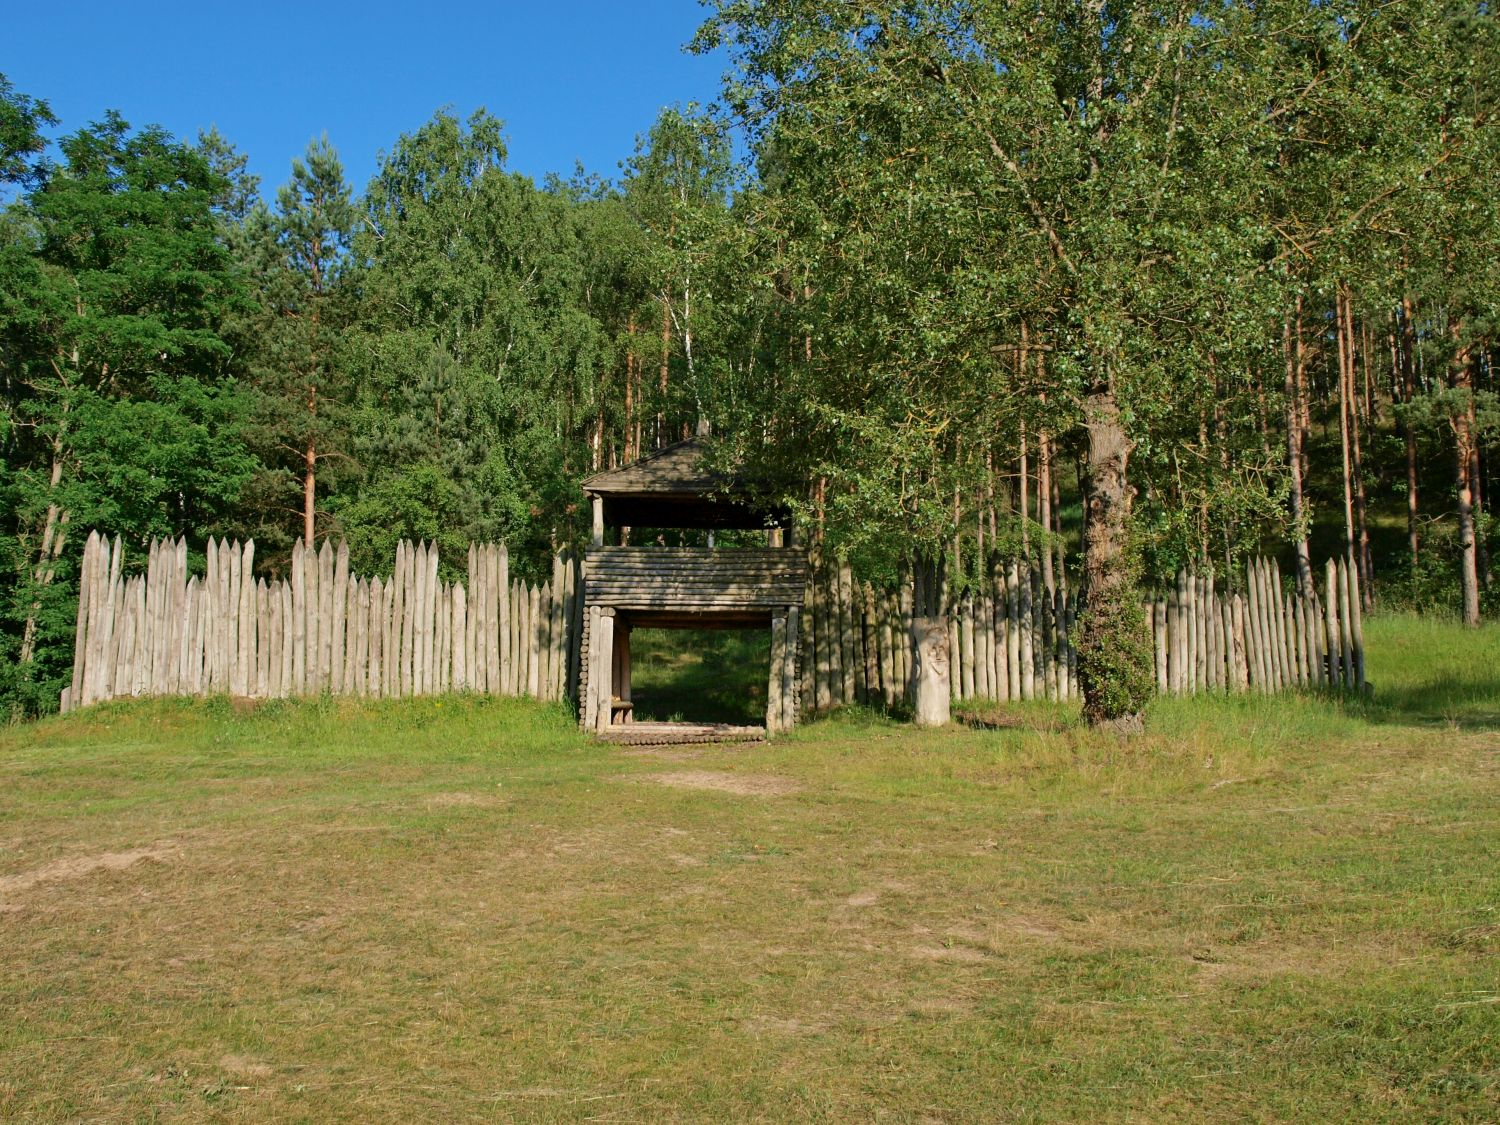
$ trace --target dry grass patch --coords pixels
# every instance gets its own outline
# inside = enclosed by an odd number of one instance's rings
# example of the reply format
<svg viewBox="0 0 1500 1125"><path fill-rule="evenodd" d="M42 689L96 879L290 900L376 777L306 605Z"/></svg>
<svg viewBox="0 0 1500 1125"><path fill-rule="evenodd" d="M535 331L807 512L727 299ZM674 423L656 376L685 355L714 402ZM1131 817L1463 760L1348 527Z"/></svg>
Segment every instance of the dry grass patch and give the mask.
<svg viewBox="0 0 1500 1125"><path fill-rule="evenodd" d="M729 793L734 795L771 797L785 796L799 792L802 787L794 781L779 776L709 771L681 771L645 775L643 780L671 787Z"/></svg>
<svg viewBox="0 0 1500 1125"><path fill-rule="evenodd" d="M7 876L0 876L0 896L9 896L29 890L39 884L71 881L81 879L98 872L114 872L123 871L145 861L163 862L173 858L178 853L178 845L170 840L153 845L116 852L71 856L52 861L39 867Z"/></svg>

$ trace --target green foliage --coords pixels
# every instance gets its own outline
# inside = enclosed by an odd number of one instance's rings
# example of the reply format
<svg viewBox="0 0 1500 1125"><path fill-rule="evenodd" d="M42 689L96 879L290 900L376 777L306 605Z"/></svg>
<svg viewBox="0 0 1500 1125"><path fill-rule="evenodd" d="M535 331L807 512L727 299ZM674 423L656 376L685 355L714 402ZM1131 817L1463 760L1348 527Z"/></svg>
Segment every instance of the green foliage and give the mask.
<svg viewBox="0 0 1500 1125"><path fill-rule="evenodd" d="M580 300L589 285L577 205L505 171L500 122L480 111L463 126L445 112L397 143L367 192L368 223L357 244L364 315L349 347L360 385L357 457L379 489L392 471L441 463L452 490L445 502L459 519L448 531L462 541L507 539L518 559L539 560L555 544L570 538L581 520L569 487L579 474L580 433L592 420L600 373L614 361L610 341ZM362 507L340 510L345 529L358 537Z"/></svg>
<svg viewBox="0 0 1500 1125"><path fill-rule="evenodd" d="M1155 695L1154 655L1143 603L1137 592L1139 566L1131 563L1127 596L1107 599L1086 597L1075 624L1074 641L1077 648L1080 681L1086 704L1085 715L1093 724L1136 719Z"/></svg>
<svg viewBox="0 0 1500 1125"><path fill-rule="evenodd" d="M40 131L44 126L55 125L57 121L46 101L18 93L4 74L0 74L0 185L18 184L24 187L33 186L46 173L37 161L47 145Z"/></svg>
<svg viewBox="0 0 1500 1125"><path fill-rule="evenodd" d="M354 317L345 277L357 216L340 160L326 136L309 144L304 158L293 160L291 180L277 191L275 209L252 204L241 226L259 301L255 315L239 328L247 338L253 407L250 441L266 469L248 495L254 499L245 530L269 549L268 557L282 556L295 538L305 537L309 518L317 535L317 493L353 470L348 458L348 409L353 392L345 350L345 331ZM313 495L311 512L305 494L311 476Z"/></svg>
<svg viewBox="0 0 1500 1125"><path fill-rule="evenodd" d="M1407 554L1392 558L1383 570L1379 592L1382 608L1448 617L1458 617L1462 607L1462 591L1458 580L1460 553L1457 529L1450 525L1434 523L1426 527L1415 565ZM1480 543L1487 543L1492 554L1500 545L1495 536L1496 520L1487 512L1475 522ZM1493 585L1481 591L1481 612L1486 617L1493 617L1500 609L1500 586Z"/></svg>
<svg viewBox="0 0 1500 1125"><path fill-rule="evenodd" d="M246 403L232 376L232 353L224 325L249 307L243 278L229 254L214 207L228 187L202 154L153 127L134 132L118 115L108 114L103 121L63 138L61 163L6 213L0 228L0 303L5 381L5 465L0 487L13 520L0 538L5 562L3 639L6 670L0 686L0 706L26 713L53 705L71 657L73 574L83 541L76 528L102 527L138 547L154 536L185 534L197 540L223 525L256 466L241 436Z"/></svg>
<svg viewBox="0 0 1500 1125"><path fill-rule="evenodd" d="M769 643L767 629L707 630L661 630L636 628L631 638L632 688L636 721L717 722L759 726L765 722Z"/></svg>
<svg viewBox="0 0 1500 1125"><path fill-rule="evenodd" d="M471 529L489 526L498 529L490 541L508 542L523 541L528 526L527 513L513 492L506 489L510 482L504 464L497 457L476 480L490 502L485 512L474 512L465 506L473 498L464 492L446 464L414 462L399 470L386 471L360 490L358 496L336 509L339 522L346 530L353 565L360 574L389 573L399 540L437 542L440 546L440 560L444 581L466 580L466 559L469 545L477 540Z"/></svg>

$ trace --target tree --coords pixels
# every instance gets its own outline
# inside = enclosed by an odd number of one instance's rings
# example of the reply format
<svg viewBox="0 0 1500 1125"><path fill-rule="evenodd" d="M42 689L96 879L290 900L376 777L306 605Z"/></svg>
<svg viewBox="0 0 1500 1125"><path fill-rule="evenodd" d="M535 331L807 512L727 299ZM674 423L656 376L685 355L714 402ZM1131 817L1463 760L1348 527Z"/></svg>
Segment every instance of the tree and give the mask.
<svg viewBox="0 0 1500 1125"><path fill-rule="evenodd" d="M15 519L3 545L10 562L8 620L17 624L6 692L12 704L31 711L53 704L71 642L71 526L99 527L140 545L156 535L204 534L223 519L255 465L241 441L243 402L229 372L230 349L222 335L223 324L246 302L243 284L220 238L212 203L225 186L199 154L156 127L133 132L117 114L62 140L62 163L6 215L0 294L6 376L6 499Z"/></svg>
<svg viewBox="0 0 1500 1125"><path fill-rule="evenodd" d="M1413 239L1414 265L1406 280L1439 314L1433 356L1448 376L1407 408L1407 421L1421 420L1451 438L1452 475L1458 533L1458 565L1463 621L1473 627L1480 623L1483 541L1479 518L1480 448L1495 434L1496 395L1482 387L1477 376L1482 359L1494 341L1500 298L1500 206L1488 186L1500 172L1500 141L1495 113L1500 106L1500 27L1488 5L1454 5L1419 25L1425 37L1421 131L1425 161L1413 204L1420 234Z"/></svg>
<svg viewBox="0 0 1500 1125"><path fill-rule="evenodd" d="M590 199L560 183L547 190L505 169L501 122L480 110L463 123L445 111L395 145L367 190L364 228L358 239L358 286L364 315L349 344L360 382L358 446L368 469L363 486L392 498L417 494L396 479L438 468L456 486L452 503L471 539L505 538L523 567L573 538L582 525L575 481L589 463L589 443L596 439L601 386L618 364L613 330L601 317L620 306L611 296L622 255L606 253L596 240L621 232L622 224L588 221L618 204L608 198ZM346 520L361 518L367 509L354 504L341 513Z"/></svg>
<svg viewBox="0 0 1500 1125"><path fill-rule="evenodd" d="M701 347L705 326L713 323L714 293L705 283L728 216L728 198L735 175L728 138L715 120L691 106L663 110L627 168L623 194L631 212L649 235L652 252L649 260L660 311L660 343L655 444L659 448L675 438L669 433L668 414L691 412L697 432L707 433L710 391L702 373ZM679 347L683 369L681 402L672 402L670 368Z"/></svg>
<svg viewBox="0 0 1500 1125"><path fill-rule="evenodd" d="M782 187L757 218L786 238L779 270L808 277L804 313L815 356L793 398L805 406L793 427L842 432L841 457L822 459L818 468L845 491L829 514L843 514L853 535L891 535L926 552L939 551L956 532L945 497L974 492L981 450L1003 436L995 428L1039 413L1038 386L1017 359L1044 357L1050 430L1082 438L1085 464L1084 578L1087 600L1077 638L1087 717L1133 727L1150 687L1139 595L1132 455L1153 449L1187 418L1210 417L1244 374L1246 351L1263 343L1224 311L1260 301L1268 236L1254 205L1268 133L1264 113L1276 72L1264 55L1270 10L1092 1L1044 6L1028 19L1002 4L912 6L890 3L817 11L783 0L724 0L698 40L704 48L728 43L740 65L725 91L763 159L774 156Z"/></svg>
<svg viewBox="0 0 1500 1125"><path fill-rule="evenodd" d="M253 382L257 399L257 427L267 464L277 475L272 484L273 505L291 509L291 496L300 494L301 537L313 545L318 528L318 480L326 460L344 456L344 407L351 391L341 355L342 334L350 318L341 285L357 217L340 159L326 137L309 144L304 158L293 160L291 180L278 191L275 210L261 208L248 215L258 261L257 278L263 313Z"/></svg>
<svg viewBox="0 0 1500 1125"><path fill-rule="evenodd" d="M43 127L57 125L57 120L46 101L17 93L4 74L0 72L0 184L19 185L24 188L35 187L45 175L45 168L39 159L47 146L41 131Z"/></svg>

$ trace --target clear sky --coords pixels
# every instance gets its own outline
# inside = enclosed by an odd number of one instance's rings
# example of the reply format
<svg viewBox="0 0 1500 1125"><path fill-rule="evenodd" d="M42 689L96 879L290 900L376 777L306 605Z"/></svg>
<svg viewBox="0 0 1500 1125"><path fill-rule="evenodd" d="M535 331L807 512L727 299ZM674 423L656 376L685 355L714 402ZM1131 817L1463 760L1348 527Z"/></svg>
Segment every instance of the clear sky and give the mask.
<svg viewBox="0 0 1500 1125"><path fill-rule="evenodd" d="M550 170L569 176L576 162L611 179L664 105L715 100L725 58L692 56L682 50L706 14L695 0L529 0L410 2L234 4L161 0L72 3L8 3L0 20L0 68L16 91L49 100L65 134L117 108L133 126L155 123L188 140L212 124L248 158L268 199L288 175L291 159L325 131L343 159L349 180L360 191L376 167L377 153L448 105L464 117L481 105L506 123L510 168L540 178Z"/></svg>

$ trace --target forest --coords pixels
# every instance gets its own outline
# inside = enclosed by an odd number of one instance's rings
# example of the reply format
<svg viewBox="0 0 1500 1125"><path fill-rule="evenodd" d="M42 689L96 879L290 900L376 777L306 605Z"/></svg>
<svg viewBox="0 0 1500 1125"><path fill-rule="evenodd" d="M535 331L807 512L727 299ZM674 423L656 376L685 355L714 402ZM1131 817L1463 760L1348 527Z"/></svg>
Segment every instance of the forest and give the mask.
<svg viewBox="0 0 1500 1125"><path fill-rule="evenodd" d="M101 108L96 122L57 122L42 90L0 89L0 709L13 718L54 711L71 666L79 562L89 529L118 534L140 561L153 538L186 536L200 566L208 538L255 539L257 568L280 575L296 541L345 537L359 573L388 573L398 540L433 540L456 567L472 541L506 542L521 573L589 540L580 479L701 431L768 496L791 505L809 541L872 572L936 566L957 591L998 551L1022 555L1086 593L1077 630L1087 715L1105 720L1138 711L1150 686L1140 594L1186 565L1228 576L1253 553L1279 556L1289 581L1309 586L1322 558L1349 557L1367 607L1453 615L1472 627L1495 615L1493 462L1500 440L1499 30L1490 0L1271 0L1217 4L1135 0L818 4L797 0L716 0L691 46L734 60L715 102L666 108L614 178L581 170L538 183L509 170L502 119L440 109L418 130L394 138L369 184L350 185L331 139L315 139L274 192L247 173L245 156L215 131L184 139Z"/></svg>

